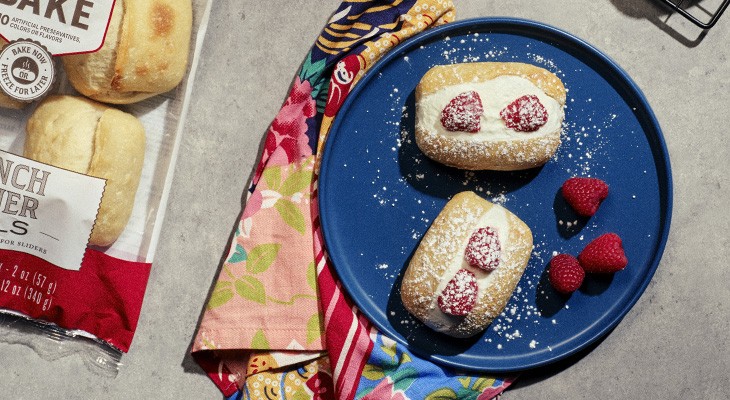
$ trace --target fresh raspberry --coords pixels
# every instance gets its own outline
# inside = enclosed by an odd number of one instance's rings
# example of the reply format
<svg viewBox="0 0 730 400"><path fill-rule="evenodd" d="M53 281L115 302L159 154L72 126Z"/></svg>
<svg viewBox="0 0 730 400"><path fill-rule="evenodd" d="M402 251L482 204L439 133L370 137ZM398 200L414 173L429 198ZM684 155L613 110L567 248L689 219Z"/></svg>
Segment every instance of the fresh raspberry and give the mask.
<svg viewBox="0 0 730 400"><path fill-rule="evenodd" d="M609 188L607 184L602 180L597 178L574 177L566 180L561 187L561 191L562 195L571 207L580 215L586 217L590 217L596 213L602 201L608 196Z"/></svg>
<svg viewBox="0 0 730 400"><path fill-rule="evenodd" d="M572 293L577 290L582 284L585 276L585 272L576 258L568 254L559 254L552 258L549 265L548 275L551 284L557 291L566 294Z"/></svg>
<svg viewBox="0 0 730 400"><path fill-rule="evenodd" d="M472 133L477 133L480 129L480 118L484 111L479 94L475 91L468 91L459 94L450 101L442 111L441 116L441 122L445 129L449 131L462 131Z"/></svg>
<svg viewBox="0 0 730 400"><path fill-rule="evenodd" d="M464 316L471 312L475 305L478 292L476 278L473 273L465 269L460 269L448 283L438 298L438 307L446 314L457 316Z"/></svg>
<svg viewBox="0 0 730 400"><path fill-rule="evenodd" d="M501 245L496 231L491 227L478 228L473 232L467 245L465 252L465 260L472 266L487 271L492 271L498 267L500 262Z"/></svg>
<svg viewBox="0 0 730 400"><path fill-rule="evenodd" d="M608 233L598 237L589 243L578 256L579 263L587 273L613 273L624 269L628 263L627 257L625 255L621 239L616 233Z"/></svg>
<svg viewBox="0 0 730 400"><path fill-rule="evenodd" d="M547 123L548 117L548 113L546 109L539 100L537 96L531 95L525 95L515 100L506 107L500 111L500 116L508 128L521 132L534 132Z"/></svg>

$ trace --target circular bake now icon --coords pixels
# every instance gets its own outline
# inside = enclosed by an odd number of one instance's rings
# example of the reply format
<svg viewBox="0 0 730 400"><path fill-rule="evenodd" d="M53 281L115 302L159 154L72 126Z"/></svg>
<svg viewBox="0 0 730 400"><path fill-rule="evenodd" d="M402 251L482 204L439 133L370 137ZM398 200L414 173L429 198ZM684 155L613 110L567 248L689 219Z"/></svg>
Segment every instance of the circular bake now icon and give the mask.
<svg viewBox="0 0 730 400"><path fill-rule="evenodd" d="M11 67L11 73L17 81L26 85L30 84L34 82L38 76L39 67L36 61L29 57L20 57L14 61Z"/></svg>
<svg viewBox="0 0 730 400"><path fill-rule="evenodd" d="M0 53L0 88L9 96L21 101L31 101L42 97L51 88L55 74L54 61L46 49L39 43L27 40L18 40L7 45Z"/></svg>

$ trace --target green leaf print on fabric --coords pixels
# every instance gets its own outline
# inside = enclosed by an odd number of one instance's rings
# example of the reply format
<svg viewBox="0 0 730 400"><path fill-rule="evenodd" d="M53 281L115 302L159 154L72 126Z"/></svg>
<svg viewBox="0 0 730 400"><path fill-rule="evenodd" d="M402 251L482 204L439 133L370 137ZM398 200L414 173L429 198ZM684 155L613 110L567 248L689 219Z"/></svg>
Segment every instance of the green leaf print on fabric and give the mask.
<svg viewBox="0 0 730 400"><path fill-rule="evenodd" d="M474 380L474 383L471 388L475 391L480 393L482 392L489 387L493 386L496 381L496 379L492 378L481 377Z"/></svg>
<svg viewBox="0 0 730 400"><path fill-rule="evenodd" d="M309 282L317 277L314 267L314 262L309 262L307 279L309 286L313 289L311 293L302 293L294 294L289 298L280 299L268 296L263 282L254 276L267 271L271 267L278 256L282 244L275 243L259 244L249 251L246 261L246 273L238 277L227 265L223 265L223 271L234 284L229 281L221 281L216 287L212 296L215 300L214 305L216 307L228 302L233 295L231 284L240 297L262 304L275 303L285 305L293 305L299 299L317 300L316 291L313 286L317 282ZM310 324L316 323L316 328L311 328L310 335L314 335L310 341L314 340L321 335L318 319ZM241 249L245 254L245 249Z"/></svg>
<svg viewBox="0 0 730 400"><path fill-rule="evenodd" d="M212 309L221 306L225 304L233 298L234 294L232 289L233 283L226 281L219 281L215 286L212 293L207 305L207 309Z"/></svg>
<svg viewBox="0 0 730 400"><path fill-rule="evenodd" d="M390 375L393 380L393 387L398 390L405 391L409 389L419 375L417 370L412 367L405 367L407 368L402 368Z"/></svg>
<svg viewBox="0 0 730 400"><path fill-rule="evenodd" d="M283 169L279 166L272 166L265 169L262 174L262 178L269 190L278 194L278 198L273 206L285 223L303 235L307 229L306 220L305 216L300 207L301 199L308 198L308 190L313 178L313 170L306 166L298 168L294 167L287 169Z"/></svg>
<svg viewBox="0 0 730 400"><path fill-rule="evenodd" d="M397 361L396 358L397 348L395 342L393 342L389 345L385 345L381 346L381 350L386 354L390 356L393 362Z"/></svg>
<svg viewBox="0 0 730 400"><path fill-rule="evenodd" d="M459 399L458 395L453 389L447 388L442 388L437 390L426 396L425 400L452 400Z"/></svg>
<svg viewBox="0 0 730 400"><path fill-rule="evenodd" d="M382 379L386 376L382 368L370 364L366 364L363 369L362 375L366 378L372 381L377 381Z"/></svg>
<svg viewBox="0 0 730 400"><path fill-rule="evenodd" d="M270 243L268 244L263 244L256 246L249 252L246 267L247 271L252 274L256 274L264 272L273 264L278 255L281 244L277 243Z"/></svg>
<svg viewBox="0 0 730 400"><path fill-rule="evenodd" d="M316 292L317 288L317 282L316 267L314 261L313 261L311 262L310 262L307 268L307 283L310 288L314 291Z"/></svg>
<svg viewBox="0 0 730 400"><path fill-rule="evenodd" d="M236 244L236 248L235 251L228 260L228 263L236 263L240 262L248 260L247 259L247 254L245 250L241 244Z"/></svg>
<svg viewBox="0 0 730 400"><path fill-rule="evenodd" d="M277 190L281 183L281 166L267 166L262 173L262 177L268 188L273 190Z"/></svg>
<svg viewBox="0 0 730 400"><path fill-rule="evenodd" d="M307 324L307 344L311 343L320 337L321 337L322 329L320 314L316 313L309 320Z"/></svg>
<svg viewBox="0 0 730 400"><path fill-rule="evenodd" d="M243 298L254 301L261 304L266 304L266 297L265 288L262 282L252 276L245 276L235 282L235 288L237 293Z"/></svg>
<svg viewBox="0 0 730 400"><path fill-rule="evenodd" d="M308 188L312 180L313 171L309 169L300 169L292 172L285 180L278 192L283 196L291 196L297 193L304 191L304 189Z"/></svg>
<svg viewBox="0 0 730 400"><path fill-rule="evenodd" d="M322 76L326 65L326 60L322 59L312 63L312 52L310 51L303 62L302 67L300 71L299 76L302 80L307 80L311 82L313 80L317 80L319 76Z"/></svg>
<svg viewBox="0 0 730 400"><path fill-rule="evenodd" d="M297 390L293 394L291 398L291 400L310 400L312 399L312 395L311 395L300 385Z"/></svg>
<svg viewBox="0 0 730 400"><path fill-rule="evenodd" d="M263 330L259 329L254 335L252 339L251 348L255 349L266 350L270 349L270 344L263 331Z"/></svg>
<svg viewBox="0 0 730 400"><path fill-rule="evenodd" d="M372 381L379 381L389 376L395 390L405 391L409 389L419 375L418 370L411 365L412 359L407 353L399 351L398 347L394 341L385 341L379 346L379 350L387 357L379 357L377 364L368 363L364 366L363 377ZM357 396L364 396L372 391L375 388L371 387L359 392Z"/></svg>
<svg viewBox="0 0 730 400"><path fill-rule="evenodd" d="M304 216L301 210L291 201L282 198L277 201L274 206L284 221L291 227L301 234L304 234L306 230L306 224Z"/></svg>
<svg viewBox="0 0 730 400"><path fill-rule="evenodd" d="M324 112L327 99L328 77L325 72L326 64L326 59L322 59L312 63L312 53L311 51L305 59L299 74L300 79L303 81L309 81L312 88L311 97L316 100L318 113Z"/></svg>
<svg viewBox="0 0 730 400"><path fill-rule="evenodd" d="M457 391L451 388L441 388L433 392L426 397L426 400L450 400L454 399L467 400L476 400L486 388L491 387L494 383L496 379L482 377L476 378L465 376L457 378L462 387Z"/></svg>

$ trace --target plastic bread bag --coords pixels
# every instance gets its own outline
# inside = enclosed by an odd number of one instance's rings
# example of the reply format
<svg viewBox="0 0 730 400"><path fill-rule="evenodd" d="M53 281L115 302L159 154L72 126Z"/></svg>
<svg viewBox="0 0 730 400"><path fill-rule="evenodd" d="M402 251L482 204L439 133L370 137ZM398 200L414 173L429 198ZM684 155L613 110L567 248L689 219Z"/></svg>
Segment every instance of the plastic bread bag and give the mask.
<svg viewBox="0 0 730 400"><path fill-rule="evenodd" d="M28 345L47 360L74 354L82 355L88 367L105 374L116 374L122 356L132 344L147 287L164 214L194 75L209 15L211 1L135 0L78 1L41 3L8 0L0 3L0 33L4 39L0 59L0 342Z"/></svg>

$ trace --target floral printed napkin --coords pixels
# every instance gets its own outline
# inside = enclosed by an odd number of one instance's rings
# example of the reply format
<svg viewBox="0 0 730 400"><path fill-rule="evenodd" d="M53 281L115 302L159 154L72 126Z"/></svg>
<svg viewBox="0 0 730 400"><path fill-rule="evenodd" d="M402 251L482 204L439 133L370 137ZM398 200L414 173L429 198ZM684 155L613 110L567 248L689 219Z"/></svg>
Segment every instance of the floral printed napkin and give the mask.
<svg viewBox="0 0 730 400"><path fill-rule="evenodd" d="M203 316L192 348L193 356L225 395L238 399L489 399L499 395L513 379L469 375L450 370L419 358L379 332L357 309L343 291L329 263L320 230L316 188L318 157L332 122L345 99L360 78L376 61L403 41L424 30L454 20L454 6L451 0L353 0L343 2L327 23L296 76L287 99L266 134L265 147L250 187L241 218Z"/></svg>

